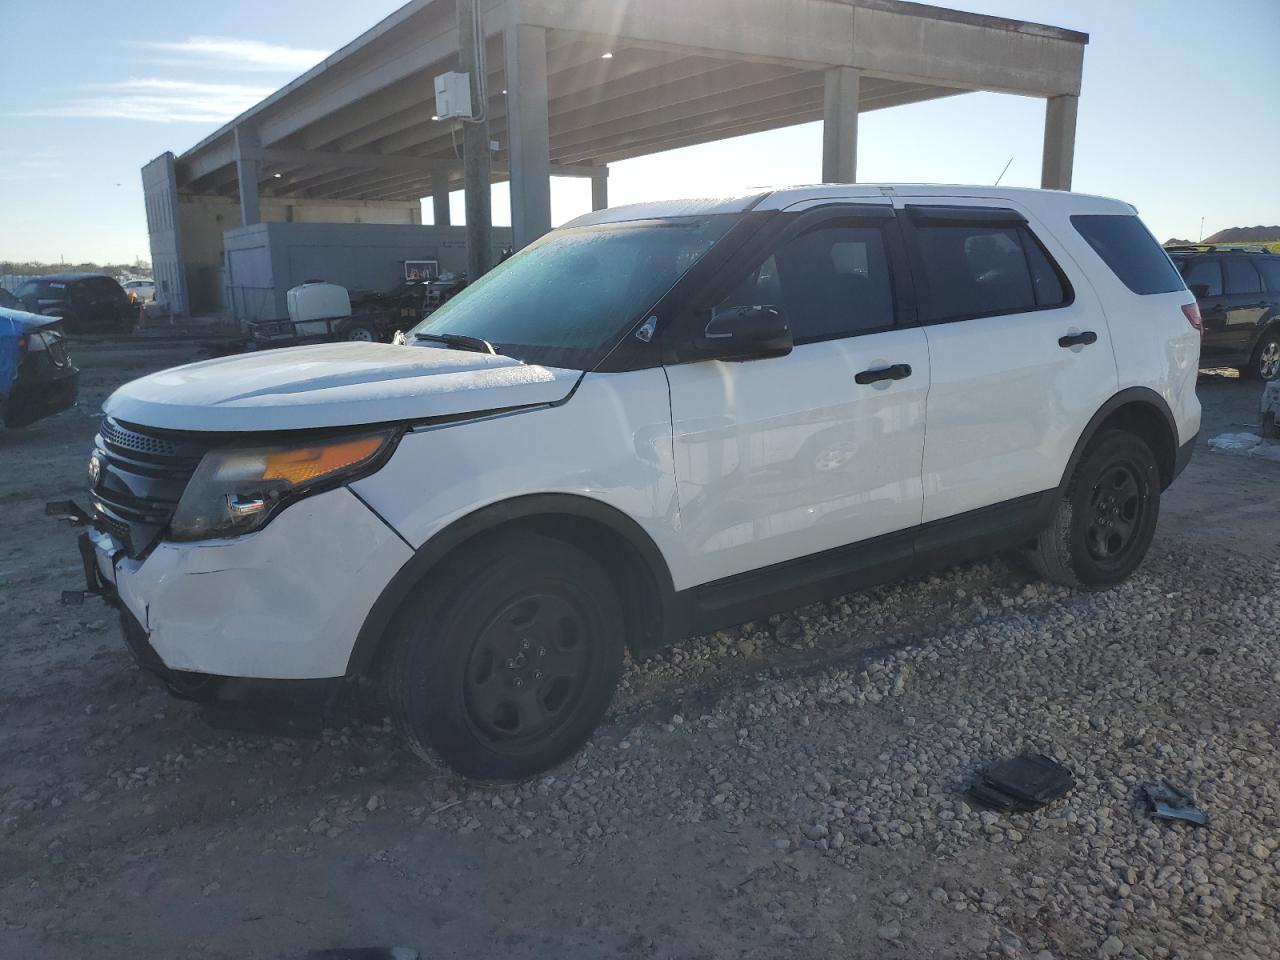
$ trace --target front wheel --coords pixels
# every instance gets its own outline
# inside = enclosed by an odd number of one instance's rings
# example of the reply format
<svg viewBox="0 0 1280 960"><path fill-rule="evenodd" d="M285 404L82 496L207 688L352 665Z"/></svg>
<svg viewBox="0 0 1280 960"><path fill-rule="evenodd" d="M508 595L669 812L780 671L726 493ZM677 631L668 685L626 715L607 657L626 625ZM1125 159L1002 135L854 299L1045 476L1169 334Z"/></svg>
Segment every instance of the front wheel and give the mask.
<svg viewBox="0 0 1280 960"><path fill-rule="evenodd" d="M1158 518L1161 488L1158 467L1149 446L1132 433L1108 430L1090 443L1048 528L1040 534L1029 555L1033 567L1048 580L1078 589L1091 590L1105 589L1126 580L1142 562L1151 543Z"/></svg>
<svg viewBox="0 0 1280 960"><path fill-rule="evenodd" d="M424 758L432 747L456 770L469 777L493 781L522 780L553 767L580 750L604 715L620 677L623 661L623 614L612 582L586 554L567 543L544 536L523 533L465 550L409 598L393 626L384 674L392 710L411 747Z"/></svg>

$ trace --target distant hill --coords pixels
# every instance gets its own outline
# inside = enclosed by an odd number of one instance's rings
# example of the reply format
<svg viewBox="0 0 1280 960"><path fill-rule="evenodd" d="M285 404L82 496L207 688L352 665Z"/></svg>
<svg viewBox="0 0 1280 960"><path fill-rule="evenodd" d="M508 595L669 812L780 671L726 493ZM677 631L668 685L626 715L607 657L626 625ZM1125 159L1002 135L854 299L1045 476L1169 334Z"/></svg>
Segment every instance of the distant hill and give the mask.
<svg viewBox="0 0 1280 960"><path fill-rule="evenodd" d="M1205 243L1267 243L1280 240L1280 226L1256 226L1252 227L1234 227L1218 231L1205 239Z"/></svg>

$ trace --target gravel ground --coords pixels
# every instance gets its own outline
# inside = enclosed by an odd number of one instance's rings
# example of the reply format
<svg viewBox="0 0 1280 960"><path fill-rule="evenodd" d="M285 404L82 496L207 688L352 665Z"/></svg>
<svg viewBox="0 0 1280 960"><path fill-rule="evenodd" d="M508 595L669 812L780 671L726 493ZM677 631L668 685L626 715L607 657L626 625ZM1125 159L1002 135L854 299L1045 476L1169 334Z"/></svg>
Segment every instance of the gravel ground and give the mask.
<svg viewBox="0 0 1280 960"><path fill-rule="evenodd" d="M818 605L683 644L628 670L608 723L575 762L514 789L480 789L412 757L375 713L311 740L236 736L210 728L196 708L173 701L139 677L102 606L61 607L57 594L77 580L73 533L41 516L43 500L80 494L94 411L114 384L194 355L189 346L78 343L85 380L83 409L0 438L0 498L8 519L0 560L0 957L301 957L308 949L346 944L405 943L427 956L753 958L1268 958L1280 956L1280 671L1274 653L1280 629L1280 464L1202 451L1167 497L1150 560L1126 586L1103 594L1077 594L1036 581L1017 562L997 559ZM1076 772L1071 794L1035 813L998 815L969 807L964 790L981 764L1028 748L1054 756ZM1258 388L1227 377L1202 377L1206 438L1252 422ZM1208 830L1149 820L1139 787L1161 777L1192 791L1211 821Z"/></svg>

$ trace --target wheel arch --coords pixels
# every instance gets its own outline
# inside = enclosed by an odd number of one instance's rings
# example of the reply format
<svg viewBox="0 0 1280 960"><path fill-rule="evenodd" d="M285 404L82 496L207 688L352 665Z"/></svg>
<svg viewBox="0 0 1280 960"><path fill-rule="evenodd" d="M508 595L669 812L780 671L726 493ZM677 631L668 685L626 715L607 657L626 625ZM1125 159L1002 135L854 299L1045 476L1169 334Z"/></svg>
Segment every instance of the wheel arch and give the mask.
<svg viewBox="0 0 1280 960"><path fill-rule="evenodd" d="M406 599L431 573L457 551L516 530L534 531L575 545L603 567L617 588L627 622L626 643L634 655L657 649L681 630L689 617L675 590L666 559L646 531L625 513L596 499L574 494L534 494L489 504L453 522L421 545L384 588L367 615L354 644L345 675L349 677L368 673L378 665L385 634Z"/></svg>
<svg viewBox="0 0 1280 960"><path fill-rule="evenodd" d="M1268 317L1260 321L1257 329L1257 333L1249 352L1249 363L1252 367L1257 363L1263 343L1270 335L1280 335L1280 310L1276 310Z"/></svg>
<svg viewBox="0 0 1280 960"><path fill-rule="evenodd" d="M1167 488L1176 475L1179 443L1176 421L1166 401L1159 394L1147 387L1132 387L1121 391L1109 399L1093 416L1077 441L1060 482L1059 492L1065 494L1080 461L1092 440L1101 432L1108 429L1125 429L1142 438L1151 448L1160 471L1162 489Z"/></svg>

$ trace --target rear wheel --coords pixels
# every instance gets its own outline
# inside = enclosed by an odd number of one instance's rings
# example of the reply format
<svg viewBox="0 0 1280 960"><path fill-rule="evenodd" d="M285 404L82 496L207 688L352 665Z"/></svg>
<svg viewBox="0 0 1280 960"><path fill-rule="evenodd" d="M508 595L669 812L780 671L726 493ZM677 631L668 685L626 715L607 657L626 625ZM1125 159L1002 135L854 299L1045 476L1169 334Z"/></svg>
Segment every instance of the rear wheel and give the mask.
<svg viewBox="0 0 1280 960"><path fill-rule="evenodd" d="M1255 379L1270 381L1280 379L1280 331L1272 331L1264 334L1256 348L1253 360L1248 368L1241 372Z"/></svg>
<svg viewBox="0 0 1280 960"><path fill-rule="evenodd" d="M377 342L377 336L371 328L362 324L356 324L346 328L343 332L342 337L343 341L350 342Z"/></svg>
<svg viewBox="0 0 1280 960"><path fill-rule="evenodd" d="M411 595L393 628L384 673L393 712L412 748L422 756L432 747L456 770L469 777L498 781L523 780L558 764L581 748L606 712L621 672L623 660L623 618L613 584L591 559L571 545L539 534L518 534L467 551L449 562L449 570Z"/></svg>
<svg viewBox="0 0 1280 960"><path fill-rule="evenodd" d="M1151 448L1138 437L1125 431L1107 431L1095 438L1087 449L1049 527L1041 533L1029 556L1033 566L1045 579L1078 589L1093 590L1109 588L1127 579L1142 562L1154 535L1160 503L1160 476Z"/></svg>

